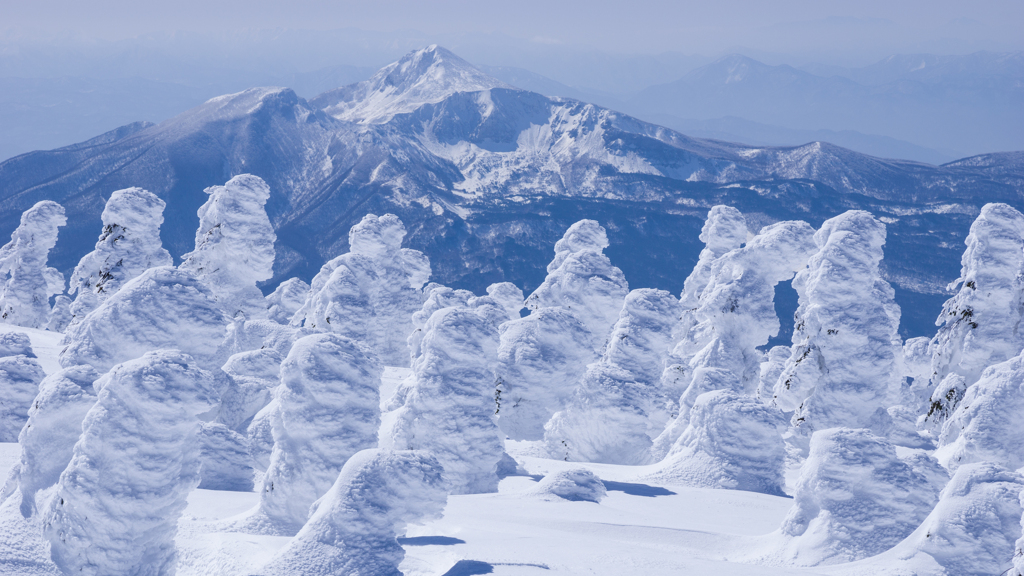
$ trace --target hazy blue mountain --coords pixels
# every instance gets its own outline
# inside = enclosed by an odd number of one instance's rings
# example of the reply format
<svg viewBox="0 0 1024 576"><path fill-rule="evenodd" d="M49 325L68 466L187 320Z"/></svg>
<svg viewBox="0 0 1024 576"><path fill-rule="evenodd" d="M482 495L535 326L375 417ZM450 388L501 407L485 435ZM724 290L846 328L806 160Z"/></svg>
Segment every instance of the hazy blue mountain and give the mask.
<svg viewBox="0 0 1024 576"><path fill-rule="evenodd" d="M266 207L278 234L276 273L268 288L295 274L308 280L325 260L347 250L347 230L366 213L396 212L409 227L408 244L430 255L436 281L480 291L491 282L511 279L530 291L541 281L554 243L570 224L583 217L595 218L608 228L612 244L608 253L634 286L679 290L701 247L697 237L709 206L727 202L743 211L754 228L782 219L804 219L814 225L849 208L869 209L889 225L884 274L896 285L904 313L904 332L915 335L930 331L947 283L958 275L964 236L982 203L1002 200L1024 209L1020 186L1024 173L1020 154L987 155L938 166L876 158L820 142L794 147L757 147L695 138L595 105L522 91L470 69L446 50L432 48L414 52L362 83L306 101L287 88L260 88L218 97L158 125L134 124L75 146L23 155L0 163L0 237L12 231L22 211L44 197L63 203L72 215L51 258L51 264L67 272L96 241L104 199L120 187L143 186L168 201L163 243L176 257L191 249L204 189L240 173L253 173L267 180L274 194Z"/></svg>
<svg viewBox="0 0 1024 576"><path fill-rule="evenodd" d="M627 102L630 113L649 115L658 113L699 120L736 116L759 123L808 130L847 130L890 137L956 155L1024 148L1024 76L1019 55L989 55L984 53L967 57L895 57L863 69L844 71L833 68L812 68L817 74L784 65L772 66L735 54L693 71L674 82L648 88Z"/></svg>

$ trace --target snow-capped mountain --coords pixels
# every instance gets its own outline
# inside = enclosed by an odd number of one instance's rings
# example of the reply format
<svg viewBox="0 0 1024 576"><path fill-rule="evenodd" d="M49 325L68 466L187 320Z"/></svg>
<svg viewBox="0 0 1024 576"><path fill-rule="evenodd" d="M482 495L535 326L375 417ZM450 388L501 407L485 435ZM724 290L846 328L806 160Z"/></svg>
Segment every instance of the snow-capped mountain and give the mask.
<svg viewBox="0 0 1024 576"><path fill-rule="evenodd" d="M532 289L542 280L551 245L568 225L584 217L597 219L610 230L609 256L624 270L633 287L652 286L678 291L701 246L697 236L709 207L722 202L741 208L753 228L784 219L805 219L814 225L849 208L868 208L889 224L884 273L898 288L906 326L914 334L928 332L945 285L957 276L963 237L982 204L998 200L1023 208L1020 187L1024 174L1018 155L992 155L962 160L942 167L870 157L821 142L785 148L757 147L693 138L595 105L518 90L489 77L439 46L413 52L368 80L306 101L287 88L259 88L219 97L159 125L133 124L75 146L23 155L0 164L0 236L16 228L20 213L41 199L57 200L72 214L50 259L58 269L69 271L96 239L103 202L113 190L139 185L167 201L163 243L176 258L191 249L204 189L246 172L262 177L273 191L266 207L278 236L273 285L293 275L309 279L322 263L347 249L347 230L366 213L395 212L409 227L408 244L431 257L435 281L481 291L488 283L513 278ZM906 306L924 298L929 306Z"/></svg>
<svg viewBox="0 0 1024 576"><path fill-rule="evenodd" d="M451 95L460 92L471 92L509 86L483 73L451 52L435 44L413 52L398 61L383 68L368 80L326 92L312 99L312 105L341 120L366 124L387 122L397 114L411 112L424 104L438 102Z"/></svg>

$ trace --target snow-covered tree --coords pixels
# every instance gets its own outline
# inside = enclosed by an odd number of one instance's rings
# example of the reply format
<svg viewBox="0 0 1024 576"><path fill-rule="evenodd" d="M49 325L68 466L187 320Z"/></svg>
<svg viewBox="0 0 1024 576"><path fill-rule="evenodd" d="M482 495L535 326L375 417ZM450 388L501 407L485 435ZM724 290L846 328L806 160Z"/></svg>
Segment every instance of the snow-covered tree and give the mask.
<svg viewBox="0 0 1024 576"><path fill-rule="evenodd" d="M850 562L878 554L891 548L912 533L936 504L939 489L930 482L927 476L899 458L893 445L865 429L834 428L815 432L811 437L809 455L801 469L795 495L795 504L783 522L781 533L788 538L782 552L785 559L795 564L809 566Z"/></svg>
<svg viewBox="0 0 1024 576"><path fill-rule="evenodd" d="M243 435L218 422L203 422L199 437L201 460L200 482L199 488L213 490L223 490L248 492L254 488L254 469L249 453L248 439Z"/></svg>
<svg viewBox="0 0 1024 576"><path fill-rule="evenodd" d="M185 508L187 494L199 484L199 415L215 407L216 393L213 378L179 351L155 351L116 366L93 385L99 397L84 419L81 437L75 445L71 461L61 477L44 522L46 536L50 543L53 561L66 574L173 574L176 564L175 536L179 517Z"/></svg>
<svg viewBox="0 0 1024 576"><path fill-rule="evenodd" d="M398 412L389 442L397 450L424 450L430 452L442 463L453 494L494 492L498 487L497 467L504 454L503 439L495 422L494 373L498 343L498 332L487 320L469 309L445 308L434 313L424 327L424 335L421 342L422 354L413 363L414 382Z"/></svg>
<svg viewBox="0 0 1024 576"><path fill-rule="evenodd" d="M765 356L760 366L758 386L755 392L755 397L764 402L769 403L773 401L774 387L785 366L786 362L790 358L791 350L789 346L773 346Z"/></svg>
<svg viewBox="0 0 1024 576"><path fill-rule="evenodd" d="M150 268L173 265L171 255L161 246L160 229L163 222L164 201L146 190L135 187L112 192L101 215L103 229L93 251L82 258L71 276L69 294L77 295L69 308L73 316L72 323L78 323L104 300L116 292L126 283Z"/></svg>
<svg viewBox="0 0 1024 576"><path fill-rule="evenodd" d="M920 414L928 407L930 395L933 389L930 385L931 363L930 339L926 337L917 337L906 340L903 347L904 367L904 375L907 379L907 383L904 388L902 403Z"/></svg>
<svg viewBox="0 0 1024 576"><path fill-rule="evenodd" d="M936 574L972 576L988 576L998 574L1018 576L1019 572L1007 571L1014 549L1014 534L1020 531L1021 509L1019 497L1024 487L1024 476L990 462L961 465L942 491L934 508L913 534L896 547L887 562L896 570L902 568L900 561L922 560L918 566L926 566ZM1018 541L1017 570L1021 569Z"/></svg>
<svg viewBox="0 0 1024 576"><path fill-rule="evenodd" d="M807 223L800 221L787 221L766 226L744 246L724 254L712 263L707 283L701 294L698 307L693 313L695 323L681 343L691 350L705 343L689 360L690 382L679 399L676 417L655 441L652 452L655 459L660 459L686 428L692 407L697 397L705 392L724 389L743 394L754 394L759 383L761 365L764 355L759 349L778 333L781 326L774 307L775 289L779 282L788 280L804 267L814 248L814 231Z"/></svg>
<svg viewBox="0 0 1024 576"><path fill-rule="evenodd" d="M298 278L291 278L281 283L271 294L266 297L266 301L268 308L268 318L275 322L287 325L309 297L310 285Z"/></svg>
<svg viewBox="0 0 1024 576"><path fill-rule="evenodd" d="M407 524L439 518L448 499L442 467L434 457L424 452L406 451L363 450L350 458L327 493L317 502L309 520L296 536L263 570L263 574L279 576L331 576L340 574L384 576L401 576L399 565L406 554L396 538L404 535Z"/></svg>
<svg viewBox="0 0 1024 576"><path fill-rule="evenodd" d="M25 518L34 514L36 507L35 495L38 491L56 484L61 474L71 460L73 449L81 434L83 419L96 400L93 384L100 376L91 366L85 365L60 370L43 379L39 386L39 390L28 412L28 421L17 439L22 453L17 468L17 484L22 496L21 510Z"/></svg>
<svg viewBox="0 0 1024 576"><path fill-rule="evenodd" d="M975 462L990 461L1012 470L1024 467L1024 431L1017 420L1018 415L1024 413L1024 355L1019 355L1007 361L988 368L974 385L967 388L961 401L942 427L939 437L940 454L944 465L953 472L961 465Z"/></svg>
<svg viewBox="0 0 1024 576"><path fill-rule="evenodd" d="M654 473L644 478L668 483L707 488L742 490L778 495L784 495L785 447L781 434L785 427L785 420L781 412L749 396L743 396L724 390L706 392L698 397L692 409L687 427Z"/></svg>
<svg viewBox="0 0 1024 576"><path fill-rule="evenodd" d="M609 244L604 228L592 220L581 220L570 227L555 246L555 257L547 267L548 274L544 281L527 299L525 305L531 312L548 307L563 307L575 313L593 335L593 348L600 353L629 289L623 272L613 265L603 251Z"/></svg>
<svg viewBox="0 0 1024 576"><path fill-rule="evenodd" d="M400 247L407 232L400 219L391 213L381 217L369 213L349 231L350 251L326 263L312 282L309 297L292 322L319 331L330 331L358 340L373 348L387 365L404 366L408 364L406 339L413 330L412 315L420 309L423 302L422 288L431 274L429 260L419 251Z"/></svg>
<svg viewBox="0 0 1024 576"><path fill-rule="evenodd" d="M793 281L800 303L796 316L792 353L775 387L774 402L785 412L794 412L793 422L803 434L838 426L883 430L888 420L885 408L899 396L903 380L902 345L898 333L900 310L894 299L894 290L879 274L886 234L885 226L865 211L849 211L825 222L814 236L818 251Z"/></svg>
<svg viewBox="0 0 1024 576"><path fill-rule="evenodd" d="M967 238L960 277L948 286L951 291L959 287L959 291L944 304L942 312L936 322L939 329L930 346L932 355L931 370L932 403L927 416L929 427L937 431L959 403L965 389L976 382L986 368L1014 357L1024 348L1024 328L1020 325L1024 312L1024 215L1005 203L986 204L972 225Z"/></svg>
<svg viewBox="0 0 1024 576"><path fill-rule="evenodd" d="M509 319L516 319L520 318L520 312L525 306L524 296L522 290L514 284L510 282L502 282L489 285L486 290L488 295L501 305L506 311Z"/></svg>
<svg viewBox="0 0 1024 576"><path fill-rule="evenodd" d="M58 228L66 224L64 207L54 202L44 199L22 214L19 227L11 234L11 241L0 249L0 322L32 328L44 328L48 322L51 309L48 298L64 291L65 283L63 275L55 269L47 266L49 252L57 244Z"/></svg>
<svg viewBox="0 0 1024 576"><path fill-rule="evenodd" d="M29 418L29 410L39 390L39 385L46 375L35 356L29 349L29 355L21 354L0 357L0 442L17 442L19 434ZM22 340L27 342L28 338L23 333L16 336L19 346Z"/></svg>
<svg viewBox="0 0 1024 576"><path fill-rule="evenodd" d="M73 314L71 311L71 306L74 302L67 296L62 294L56 296L45 327L47 331L63 333L73 320Z"/></svg>
<svg viewBox="0 0 1024 576"><path fill-rule="evenodd" d="M379 390L383 366L369 349L353 340L333 333L308 335L297 341L280 367L281 385L274 390L278 410L272 415L273 450L263 484L259 509L282 531L294 533L306 522L311 504L327 492L347 460L356 452L377 446L377 434L380 423Z"/></svg>
<svg viewBox="0 0 1024 576"><path fill-rule="evenodd" d="M544 427L554 414L564 408L579 380L585 372L588 364L598 359L593 349L591 333L574 313L562 307L548 307L534 311L529 316L507 322L499 328L500 338L494 403L499 425L504 433L514 440L541 440L544 436Z"/></svg>
<svg viewBox="0 0 1024 576"><path fill-rule="evenodd" d="M160 349L177 349L190 355L203 369L218 370L226 358L223 348L227 321L209 289L188 272L170 267L150 268L127 283L78 324L68 328L63 340L64 347L59 356L61 367L89 364L102 374L116 364L141 356L148 351Z"/></svg>
<svg viewBox="0 0 1024 576"><path fill-rule="evenodd" d="M217 301L230 318L242 313L246 318L266 316L266 300L255 284L271 278L275 254L274 246L276 235L266 213L265 205L270 196L270 188L261 178L248 174L242 174L234 177L223 186L213 186L203 190L210 197L198 211L200 224L197 230L194 250L182 257L181 269L192 273L211 290Z"/></svg>
<svg viewBox="0 0 1024 576"><path fill-rule="evenodd" d="M251 466L261 472L266 472L269 466L274 444L273 433L273 422L280 403L272 399L271 402L256 414L246 428L246 436Z"/></svg>
<svg viewBox="0 0 1024 576"><path fill-rule="evenodd" d="M679 300L664 290L640 289L630 292L625 301L602 358L589 366L564 409L554 415L547 424L544 439L550 456L568 460L622 464L648 464L653 439L659 435L668 420L667 401L659 387L672 339L672 330L679 317Z"/></svg>
<svg viewBox="0 0 1024 576"><path fill-rule="evenodd" d="M697 322L695 314L700 305L700 297L711 278L711 269L714 261L730 251L740 248L752 236L748 231L745 219L737 209L729 206L717 205L710 210L701 231L699 238L705 245L693 270L684 282L684 288L680 296L681 313L675 332L677 342L671 354L671 362L664 372L662 386L673 401L677 400L689 385L693 375L689 363L692 357L708 343L696 340L697 336L707 337L707 335L690 333Z"/></svg>
<svg viewBox="0 0 1024 576"><path fill-rule="evenodd" d="M273 389L279 384L280 370L283 358L274 348L262 348L235 354L229 357L222 369L230 378L230 384L222 394L221 405L217 420L235 431L244 432L255 415L271 402Z"/></svg>
<svg viewBox="0 0 1024 576"><path fill-rule="evenodd" d="M424 328L433 313L444 308L455 307L467 307L469 300L475 297L472 292L466 290L454 289L434 283L425 286L424 291L426 298L419 309L412 314L411 319L412 329L407 338L407 349L410 356L411 366L422 353L420 346L424 333Z"/></svg>

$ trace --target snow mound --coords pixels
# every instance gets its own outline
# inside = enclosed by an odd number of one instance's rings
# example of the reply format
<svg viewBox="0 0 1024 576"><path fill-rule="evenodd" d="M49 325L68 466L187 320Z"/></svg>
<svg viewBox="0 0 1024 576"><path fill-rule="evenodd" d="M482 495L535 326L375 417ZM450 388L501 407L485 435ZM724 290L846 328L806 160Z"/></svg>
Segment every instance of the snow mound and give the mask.
<svg viewBox="0 0 1024 576"><path fill-rule="evenodd" d="M532 493L537 494L550 494L569 501L586 501L598 503L606 496L607 492L605 485L599 477L589 470L580 468L555 472L547 475L541 480L536 488Z"/></svg>

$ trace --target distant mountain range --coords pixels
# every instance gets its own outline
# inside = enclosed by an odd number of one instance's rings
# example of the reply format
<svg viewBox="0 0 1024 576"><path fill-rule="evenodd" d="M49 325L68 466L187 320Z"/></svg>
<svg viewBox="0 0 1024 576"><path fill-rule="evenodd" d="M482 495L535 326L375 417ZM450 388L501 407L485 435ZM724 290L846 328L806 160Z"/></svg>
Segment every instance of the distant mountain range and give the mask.
<svg viewBox="0 0 1024 576"><path fill-rule="evenodd" d="M0 163L0 236L10 234L24 209L45 198L63 203L71 215L50 262L67 273L96 240L104 201L114 189L141 185L167 200L164 244L176 257L191 249L204 189L240 173L253 173L268 181L274 194L266 207L278 232L276 275L267 288L295 274L308 280L325 260L347 250L347 229L367 213L397 213L410 229L407 244L430 255L436 281L480 291L492 282L511 279L530 291L541 281L555 241L572 222L585 217L598 219L608 230L612 245L607 252L635 287L659 287L678 292L701 247L697 236L709 206L727 202L745 213L752 229L782 219L804 219L814 225L849 208L868 209L889 225L885 269L904 310L904 334L928 333L941 304L944 286L958 275L960 254L971 221L985 202L1003 201L1024 209L1024 153L989 154L937 166L876 158L821 142L791 147L752 146L695 138L592 104L520 90L477 69L443 48L434 46L411 53L368 79L306 100L287 88L259 88L215 98L160 124L135 123L67 148L26 154ZM779 300L782 314L796 306L790 296Z"/></svg>

